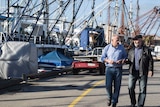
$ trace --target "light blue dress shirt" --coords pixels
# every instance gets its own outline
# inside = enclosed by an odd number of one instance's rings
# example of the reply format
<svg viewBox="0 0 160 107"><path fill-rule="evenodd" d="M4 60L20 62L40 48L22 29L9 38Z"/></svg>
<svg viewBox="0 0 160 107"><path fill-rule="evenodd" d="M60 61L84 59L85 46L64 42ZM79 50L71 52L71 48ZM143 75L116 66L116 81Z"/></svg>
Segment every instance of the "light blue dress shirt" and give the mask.
<svg viewBox="0 0 160 107"><path fill-rule="evenodd" d="M119 45L116 47L114 47L110 44L109 44L106 46L105 47L102 52L101 61L102 59L103 63L106 58L114 61L115 62L119 60L126 59L127 58L127 54L125 49L123 45ZM106 66L111 67L121 67L122 65L123 64L119 64L113 63L115 64L110 64L106 63Z"/></svg>

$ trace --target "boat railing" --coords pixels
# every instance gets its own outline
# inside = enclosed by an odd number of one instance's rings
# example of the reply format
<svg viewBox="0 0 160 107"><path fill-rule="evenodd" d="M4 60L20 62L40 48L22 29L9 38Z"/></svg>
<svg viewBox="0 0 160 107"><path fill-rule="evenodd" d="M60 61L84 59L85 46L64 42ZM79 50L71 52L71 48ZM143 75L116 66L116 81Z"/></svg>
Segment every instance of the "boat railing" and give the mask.
<svg viewBox="0 0 160 107"><path fill-rule="evenodd" d="M2 43L7 41L7 38L5 33L4 32L0 32L0 44L2 44Z"/></svg>

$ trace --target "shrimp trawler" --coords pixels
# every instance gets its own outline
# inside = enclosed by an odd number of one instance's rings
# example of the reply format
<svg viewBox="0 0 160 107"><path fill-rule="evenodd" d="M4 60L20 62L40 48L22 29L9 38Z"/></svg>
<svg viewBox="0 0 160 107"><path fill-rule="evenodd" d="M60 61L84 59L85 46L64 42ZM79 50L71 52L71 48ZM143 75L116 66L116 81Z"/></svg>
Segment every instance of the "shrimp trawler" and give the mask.
<svg viewBox="0 0 160 107"><path fill-rule="evenodd" d="M37 68L37 56L43 55L54 50L63 50L62 53L68 53L72 56L78 49L77 55L82 54L87 51L94 49L96 47L102 47L111 42L111 38L114 33L120 34L121 38L121 42L124 44L129 44L129 38L137 34L141 34L155 37L159 33L160 24L158 23L159 19L160 7L158 6L155 7L150 11L146 13L141 16L139 14L140 8L139 4L139 0L134 4L132 0L129 1L121 0L60 0L0 0L0 42L1 46L4 46L4 44L9 43L5 48L2 47L2 53L0 63L3 59L3 64L0 64L0 66L6 64L6 70L9 65L7 65L6 60L15 63L13 60L19 61L19 56L24 56L17 66L28 67L24 65L29 65L29 68ZM33 48L26 48L21 51L16 49L21 46L20 42L22 42L23 46L31 46L23 43L24 42L28 44L33 44L36 46ZM6 59L5 54L10 55L6 58L12 58L10 59ZM34 56L34 61L29 59ZM18 68L16 68L14 74L16 74ZM132 5L136 5L135 9ZM20 63L24 61L27 63ZM33 55L30 53L36 53ZM18 56L15 58L12 56ZM10 69L12 70L13 65ZM28 53L27 55L24 53ZM26 58L30 60L26 60ZM31 65L35 65L34 67ZM6 48L11 47L12 48Z"/></svg>
<svg viewBox="0 0 160 107"><path fill-rule="evenodd" d="M141 33L145 35L154 35L159 34L159 28L156 23L158 20L159 7L157 6L153 9L146 13L141 16L139 14L140 8L139 4L139 0L134 5L132 0L128 1L122 0L94 0L90 1L80 0L29 0L1 0L0 3L1 7L0 18L0 31L1 43L9 41L22 41L31 42L37 45L38 48L48 49L53 47L58 48L72 48L76 47L80 48L81 47L86 48L91 47L95 47L98 45L105 45L102 43L110 43L110 39L113 33L119 33L123 37L124 41L127 41L129 37L133 36L137 33L139 34ZM88 28L86 32L87 40L82 39L81 36L82 31L86 30ZM85 41L86 43L85 47L83 46L81 41ZM104 37L99 38L104 32ZM137 7L133 9L133 5ZM155 32L151 31L153 28ZM42 52L38 53L42 55ZM100 43L96 44L98 42L102 42Z"/></svg>

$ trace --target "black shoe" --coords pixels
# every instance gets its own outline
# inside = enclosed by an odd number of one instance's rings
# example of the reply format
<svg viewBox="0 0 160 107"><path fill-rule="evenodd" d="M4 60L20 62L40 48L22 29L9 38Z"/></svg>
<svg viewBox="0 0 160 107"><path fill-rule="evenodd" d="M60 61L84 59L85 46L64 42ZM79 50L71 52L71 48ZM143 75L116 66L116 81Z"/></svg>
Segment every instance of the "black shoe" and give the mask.
<svg viewBox="0 0 160 107"><path fill-rule="evenodd" d="M136 107L145 107L143 105L139 105Z"/></svg>
<svg viewBox="0 0 160 107"><path fill-rule="evenodd" d="M111 100L107 99L107 105L110 106L111 104Z"/></svg>
<svg viewBox="0 0 160 107"><path fill-rule="evenodd" d="M137 107L135 105L131 105L130 107Z"/></svg>
<svg viewBox="0 0 160 107"><path fill-rule="evenodd" d="M114 103L113 102L112 107L116 107L116 104Z"/></svg>

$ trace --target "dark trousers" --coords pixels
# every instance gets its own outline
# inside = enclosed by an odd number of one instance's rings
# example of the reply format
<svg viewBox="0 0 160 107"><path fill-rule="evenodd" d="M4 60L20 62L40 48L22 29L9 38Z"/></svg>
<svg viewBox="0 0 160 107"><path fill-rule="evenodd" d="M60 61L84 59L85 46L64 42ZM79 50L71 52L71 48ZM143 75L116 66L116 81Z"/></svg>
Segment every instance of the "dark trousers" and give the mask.
<svg viewBox="0 0 160 107"><path fill-rule="evenodd" d="M136 104L136 97L135 92L136 82L138 79L139 85L139 90L138 103L138 107L143 107L145 102L146 95L147 83L148 76L146 75L139 76L139 73L134 74L136 75L129 74L129 83L128 87L129 91L129 95L131 100L131 104L134 105Z"/></svg>

